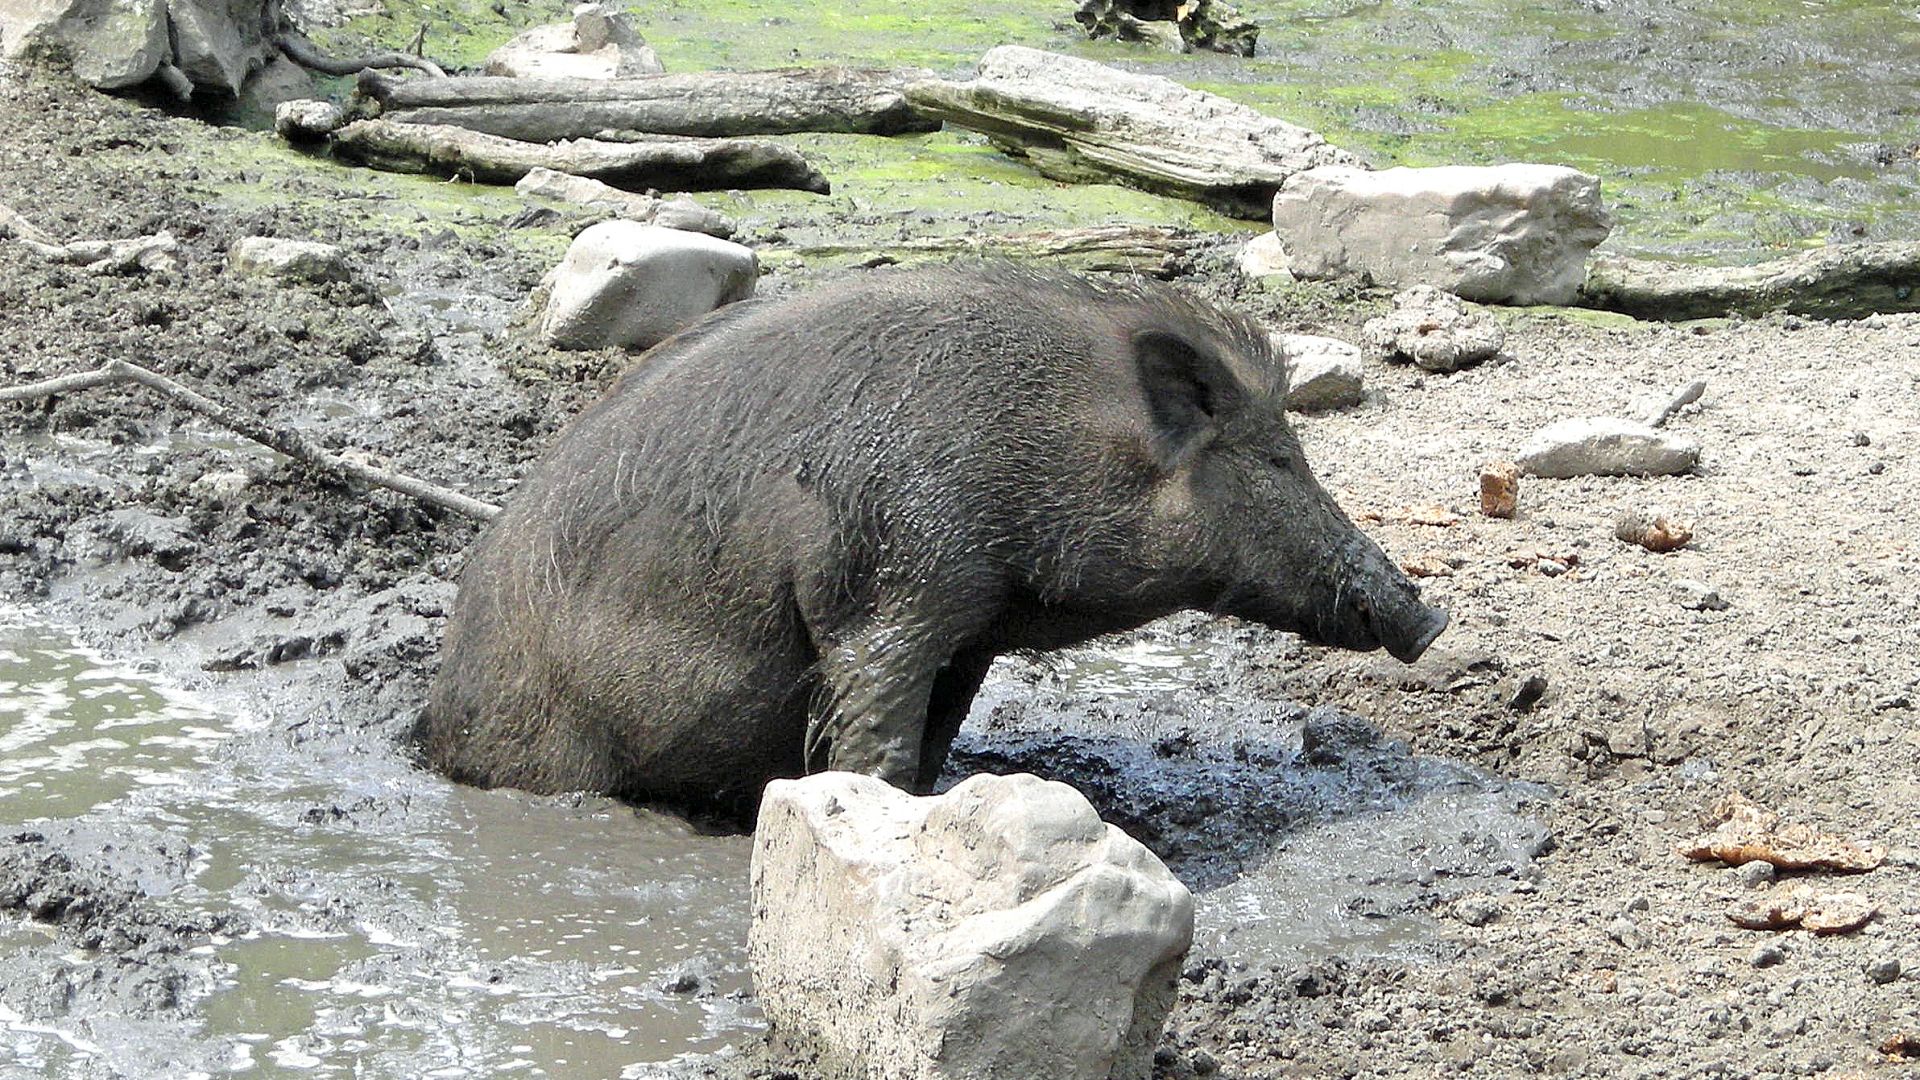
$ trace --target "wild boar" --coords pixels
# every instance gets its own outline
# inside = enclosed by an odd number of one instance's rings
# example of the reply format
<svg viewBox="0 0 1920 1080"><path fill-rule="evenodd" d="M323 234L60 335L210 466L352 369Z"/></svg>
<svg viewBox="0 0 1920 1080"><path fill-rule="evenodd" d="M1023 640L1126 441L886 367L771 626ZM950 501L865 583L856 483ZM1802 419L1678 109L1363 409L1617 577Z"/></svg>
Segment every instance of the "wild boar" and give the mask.
<svg viewBox="0 0 1920 1080"><path fill-rule="evenodd" d="M734 303L654 349L560 434L471 552L418 738L427 761L458 781L544 792L579 790L749 815L767 780L830 768L867 772L916 791L932 784L992 659L1005 652L1066 647L1186 608L1237 616L1336 646L1417 658L1448 621L1315 482L1283 411L1287 374L1258 324L1170 288L992 266L870 273L788 299Z"/></svg>

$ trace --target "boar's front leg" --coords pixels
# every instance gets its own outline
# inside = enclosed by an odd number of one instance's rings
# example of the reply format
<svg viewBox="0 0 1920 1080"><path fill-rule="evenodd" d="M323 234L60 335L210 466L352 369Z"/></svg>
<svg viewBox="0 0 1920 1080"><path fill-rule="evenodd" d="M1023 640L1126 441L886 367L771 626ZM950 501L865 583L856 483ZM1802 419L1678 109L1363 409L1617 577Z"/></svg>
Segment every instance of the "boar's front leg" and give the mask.
<svg viewBox="0 0 1920 1080"><path fill-rule="evenodd" d="M928 633L883 615L833 641L821 641L818 674L821 686L811 709L805 741L805 766L808 772L833 769L874 775L902 788L913 789L919 785L929 705L936 678L948 661L955 642L949 637Z"/></svg>

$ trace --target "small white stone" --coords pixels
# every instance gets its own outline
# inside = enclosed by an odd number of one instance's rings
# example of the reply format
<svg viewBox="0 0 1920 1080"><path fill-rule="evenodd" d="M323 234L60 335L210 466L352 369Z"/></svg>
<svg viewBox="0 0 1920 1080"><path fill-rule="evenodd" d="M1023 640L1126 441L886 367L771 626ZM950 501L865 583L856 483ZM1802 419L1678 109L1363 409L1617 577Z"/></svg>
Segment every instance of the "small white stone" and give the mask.
<svg viewBox="0 0 1920 1080"><path fill-rule="evenodd" d="M1515 459L1523 474L1553 478L1566 478L1585 475L1672 475L1690 471L1698 462L1701 448L1696 441L1634 421L1610 417L1587 417L1559 421L1536 433L1521 449Z"/></svg>
<svg viewBox="0 0 1920 1080"><path fill-rule="evenodd" d="M1358 405L1364 398L1362 356L1359 347L1337 339L1315 335L1277 333L1270 335L1275 351L1285 361L1289 380L1286 409L1305 412L1324 411Z"/></svg>
<svg viewBox="0 0 1920 1080"><path fill-rule="evenodd" d="M577 235L562 262L549 274L547 303L540 324L541 333L558 349L585 349L608 347L648 348L721 306L753 295L759 266L751 248L702 234L621 220L599 222Z"/></svg>
<svg viewBox="0 0 1920 1080"><path fill-rule="evenodd" d="M1101 819L1077 790L1027 775L971 777L940 797L917 798L868 776L826 773L768 784L757 821L752 859L749 954L756 991L777 1041L819 1063L818 1075L923 1080L1047 1077L1051 1080L1146 1080L1193 931L1192 896L1147 849Z"/></svg>
<svg viewBox="0 0 1920 1080"><path fill-rule="evenodd" d="M351 271L342 252L331 244L264 237L246 237L236 242L229 252L228 265L233 272L246 275L279 277L283 279L316 282L350 280Z"/></svg>
<svg viewBox="0 0 1920 1080"><path fill-rule="evenodd" d="M1267 231L1244 244L1234 263L1243 275L1256 280L1272 277L1284 277L1291 280L1292 274L1285 247L1277 233Z"/></svg>
<svg viewBox="0 0 1920 1080"><path fill-rule="evenodd" d="M279 135L291 142L311 142L323 140L328 134L345 124L344 114L338 106L328 102L309 99L284 101L274 107L274 128Z"/></svg>
<svg viewBox="0 0 1920 1080"><path fill-rule="evenodd" d="M1363 326L1363 338L1368 347L1385 359L1409 360L1426 370L1451 372L1497 355L1505 343L1504 331L1497 321L1484 312L1472 310L1457 297L1430 285L1417 285L1394 296L1392 312L1370 320Z"/></svg>

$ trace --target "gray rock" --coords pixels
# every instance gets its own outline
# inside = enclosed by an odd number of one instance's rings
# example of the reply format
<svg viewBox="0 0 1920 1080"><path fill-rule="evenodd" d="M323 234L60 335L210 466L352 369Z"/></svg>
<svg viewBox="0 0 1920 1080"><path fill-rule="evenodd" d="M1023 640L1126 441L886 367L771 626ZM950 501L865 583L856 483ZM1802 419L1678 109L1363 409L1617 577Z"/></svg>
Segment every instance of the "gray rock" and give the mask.
<svg viewBox="0 0 1920 1080"><path fill-rule="evenodd" d="M64 56L76 78L97 88L111 90L136 85L152 77L162 63L171 59L165 0L0 0L0 56L13 59L35 51Z"/></svg>
<svg viewBox="0 0 1920 1080"><path fill-rule="evenodd" d="M168 0L168 15L172 28L176 67L198 87L237 95L251 73L277 54L263 33L261 0Z"/></svg>
<svg viewBox="0 0 1920 1080"><path fill-rule="evenodd" d="M546 303L539 330L555 346L566 350L609 347L648 348L718 307L752 296L758 277L758 261L750 248L706 235L615 219L594 225L576 237L562 262L548 275Z"/></svg>
<svg viewBox="0 0 1920 1080"><path fill-rule="evenodd" d="M576 6L570 23L536 27L515 36L486 57L486 75L537 78L615 79L663 73L664 69L657 56L619 10L610 5L587 3Z"/></svg>
<svg viewBox="0 0 1920 1080"><path fill-rule="evenodd" d="M809 1076L905 1079L1046 1077L1050 1080L1146 1080L1193 931L1192 896L1145 847L1101 820L1077 790L1027 775L971 777L940 797L916 798L869 776L826 773L767 786L753 841L749 951L755 986L776 1042L818 1064Z"/></svg>
<svg viewBox="0 0 1920 1080"><path fill-rule="evenodd" d="M1537 433L1522 447L1514 459L1524 474L1556 479L1587 475L1670 475L1688 472L1699 462L1700 445L1693 440L1634 421L1609 417L1589 417L1558 421Z"/></svg>
<svg viewBox="0 0 1920 1080"><path fill-rule="evenodd" d="M1783 945L1775 941L1766 941L1756 946L1749 955L1749 963L1756 968L1764 968L1774 966L1785 961L1787 954Z"/></svg>
<svg viewBox="0 0 1920 1080"><path fill-rule="evenodd" d="M1737 868L1735 872L1743 884L1750 889L1764 888L1775 880L1775 869L1772 864L1761 860L1755 860L1743 864Z"/></svg>
<svg viewBox="0 0 1920 1080"><path fill-rule="evenodd" d="M1289 382L1285 408L1305 412L1323 411L1347 407L1360 403L1364 398L1362 358L1359 347L1336 339L1313 335L1279 333L1271 335L1274 348L1287 366Z"/></svg>
<svg viewBox="0 0 1920 1080"><path fill-rule="evenodd" d="M1503 910L1498 899L1482 894L1470 894L1457 899L1453 906L1454 915L1467 925L1475 927L1485 926L1497 919Z"/></svg>
<svg viewBox="0 0 1920 1080"><path fill-rule="evenodd" d="M1448 373L1495 356L1505 343L1504 329L1487 313L1470 309L1457 297L1428 285L1417 285L1394 296L1391 313L1368 321L1363 328L1363 339L1368 348L1387 360L1410 360L1426 370Z"/></svg>
<svg viewBox="0 0 1920 1080"><path fill-rule="evenodd" d="M332 103L316 100L294 100L280 103L274 110L274 128L279 135L289 141L298 143L323 141L329 133L341 127L346 121L342 110Z"/></svg>
<svg viewBox="0 0 1920 1080"><path fill-rule="evenodd" d="M1274 199L1273 220L1297 276L1314 279L1358 275L1394 288L1426 283L1483 303L1566 304L1574 299L1585 276L1587 254L1609 234L1610 221L1602 207L1598 179L1563 166L1510 164L1374 170L1334 165L1300 172L1289 178Z"/></svg>
<svg viewBox="0 0 1920 1080"><path fill-rule="evenodd" d="M1896 956L1882 956L1869 961L1865 966L1865 973L1872 982L1882 985L1890 984L1899 979L1902 972L1902 963Z"/></svg>
<svg viewBox="0 0 1920 1080"><path fill-rule="evenodd" d="M321 282L350 280L352 272L342 252L334 246L322 243L263 237L246 237L236 242L229 251L228 264L231 271L244 275L276 277L293 281Z"/></svg>
<svg viewBox="0 0 1920 1080"><path fill-rule="evenodd" d="M1704 611L1720 611L1729 609L1730 604L1717 590L1702 582L1686 579L1680 579L1673 582L1678 603L1686 609Z"/></svg>
<svg viewBox="0 0 1920 1080"><path fill-rule="evenodd" d="M278 111L281 105L313 98L315 91L314 79L305 69L277 54L247 78L230 114L234 122L253 129L273 125L278 130Z"/></svg>
<svg viewBox="0 0 1920 1080"><path fill-rule="evenodd" d="M666 199L621 190L601 181L544 168L534 168L515 184L515 190L523 196L539 196L604 210L631 221L703 233L722 238L733 235L734 224L726 215L703 207L684 196Z"/></svg>

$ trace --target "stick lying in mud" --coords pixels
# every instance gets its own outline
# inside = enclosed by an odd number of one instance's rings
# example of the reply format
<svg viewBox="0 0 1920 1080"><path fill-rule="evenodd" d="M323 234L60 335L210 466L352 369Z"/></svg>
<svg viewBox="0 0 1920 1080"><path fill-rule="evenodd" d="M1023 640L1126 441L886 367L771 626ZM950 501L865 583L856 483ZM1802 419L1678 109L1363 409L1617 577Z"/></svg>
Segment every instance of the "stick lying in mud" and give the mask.
<svg viewBox="0 0 1920 1080"><path fill-rule="evenodd" d="M121 383L136 383L157 391L216 424L292 458L415 498L422 502L477 520L490 520L501 508L422 480L331 454L298 432L244 416L178 382L142 366L125 361L110 360L95 369L18 386L0 388L0 402L35 400L56 394Z"/></svg>

